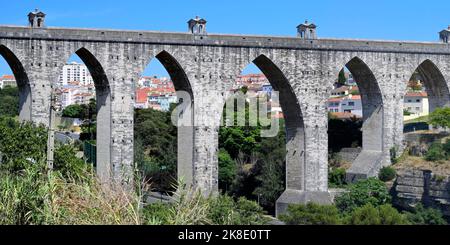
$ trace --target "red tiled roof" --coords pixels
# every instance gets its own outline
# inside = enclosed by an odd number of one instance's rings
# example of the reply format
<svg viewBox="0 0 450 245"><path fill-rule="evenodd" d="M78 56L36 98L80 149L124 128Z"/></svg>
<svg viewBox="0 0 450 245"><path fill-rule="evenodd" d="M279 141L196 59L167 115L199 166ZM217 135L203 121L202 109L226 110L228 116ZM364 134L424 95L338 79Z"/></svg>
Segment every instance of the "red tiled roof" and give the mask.
<svg viewBox="0 0 450 245"><path fill-rule="evenodd" d="M339 119L350 119L355 117L356 118L360 118L360 116L353 114L349 112L331 112L331 114Z"/></svg>
<svg viewBox="0 0 450 245"><path fill-rule="evenodd" d="M330 98L329 97L328 102L339 102L343 100L343 98L341 97L337 97L339 98Z"/></svg>
<svg viewBox="0 0 450 245"><path fill-rule="evenodd" d="M421 91L419 92L407 92L405 96L406 97L427 97L427 93L425 91Z"/></svg>
<svg viewBox="0 0 450 245"><path fill-rule="evenodd" d="M4 75L0 78L3 80L15 80L15 77L12 75Z"/></svg>
<svg viewBox="0 0 450 245"><path fill-rule="evenodd" d="M151 90L151 88L141 88L136 91L136 103L145 103L147 100L148 94Z"/></svg>

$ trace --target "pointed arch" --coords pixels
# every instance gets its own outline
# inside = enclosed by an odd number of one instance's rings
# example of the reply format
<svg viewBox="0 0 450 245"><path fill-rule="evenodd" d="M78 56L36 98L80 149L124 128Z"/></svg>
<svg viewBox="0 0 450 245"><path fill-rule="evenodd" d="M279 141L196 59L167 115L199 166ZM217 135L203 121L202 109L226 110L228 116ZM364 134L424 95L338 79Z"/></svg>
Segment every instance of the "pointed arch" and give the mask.
<svg viewBox="0 0 450 245"><path fill-rule="evenodd" d="M179 105L176 108L177 130L177 176L178 180L182 180L185 185L190 186L193 184L194 166L194 136L195 138L194 129L194 95L192 87L183 67L173 55L169 53L169 51L163 49L154 56L162 65L168 73L176 91ZM151 60L150 58L146 66L150 65Z"/></svg>
<svg viewBox="0 0 450 245"><path fill-rule="evenodd" d="M381 166L381 162L383 159L383 145L383 131L384 119L383 98L378 81L371 69L360 57L355 56L346 63L345 66L351 73L358 87L361 101L363 121L361 131L362 129L362 150L353 162L350 168L347 172L346 177L347 182L351 183L363 178L375 176Z"/></svg>
<svg viewBox="0 0 450 245"><path fill-rule="evenodd" d="M31 105L32 101L32 96L29 79L22 64L15 54L8 48L4 45L0 44L0 54L6 61L10 67L16 80L17 85L19 89L19 116L20 120L25 121L31 121L32 119Z"/></svg>
<svg viewBox="0 0 450 245"><path fill-rule="evenodd" d="M111 161L111 146L112 136L111 125L112 121L111 114L111 91L109 82L107 76L103 67L96 57L85 47L82 47L75 51L75 52L87 67L91 76L92 76L94 82L96 95L96 106L97 110L96 125L96 141L102 143L96 144L96 168L97 174L102 182L107 183L112 180L113 167Z"/></svg>
<svg viewBox="0 0 450 245"><path fill-rule="evenodd" d="M296 95L289 81L279 67L269 58L265 54L260 54L252 61L262 72L266 77L273 88L273 90L278 92L280 105L282 109L284 116L286 135L286 189L301 190L305 190L306 186L306 182L305 173L306 169L305 150L305 131L302 111Z"/></svg>
<svg viewBox="0 0 450 245"><path fill-rule="evenodd" d="M356 56L345 65L352 74L360 91L363 115L363 124L362 128L363 134L363 150L378 151L382 152L382 141L383 133L382 129L383 121L383 97L377 80L371 69L369 67L363 60Z"/></svg>
<svg viewBox="0 0 450 245"><path fill-rule="evenodd" d="M418 73L422 81L425 86L429 102L429 112L433 111L437 108L445 106L450 106L450 95L448 86L444 76L434 62L433 63L430 59L426 59L418 66L411 76L413 76L414 72Z"/></svg>
<svg viewBox="0 0 450 245"><path fill-rule="evenodd" d="M163 66L164 66L168 73L174 85L176 91L184 91L188 92L192 97L193 95L192 87L187 76L179 62L168 52L164 50L160 52L155 56ZM192 99L193 101L193 96Z"/></svg>

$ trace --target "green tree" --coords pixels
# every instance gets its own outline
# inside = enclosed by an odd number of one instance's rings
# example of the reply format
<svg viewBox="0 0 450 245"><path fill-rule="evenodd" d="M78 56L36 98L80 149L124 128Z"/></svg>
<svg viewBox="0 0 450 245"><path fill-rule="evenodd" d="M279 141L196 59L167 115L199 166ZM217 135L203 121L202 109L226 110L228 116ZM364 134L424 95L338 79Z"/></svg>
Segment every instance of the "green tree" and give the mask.
<svg viewBox="0 0 450 245"><path fill-rule="evenodd" d="M19 171L25 168L27 165L42 161L46 159L45 155L47 142L47 132L46 128L40 126L36 128L32 123L28 122L21 123L12 118L6 117L0 117L0 157L1 168L5 168L9 171Z"/></svg>
<svg viewBox="0 0 450 245"><path fill-rule="evenodd" d="M134 130L134 134L135 142L139 142L142 146L142 151L143 156L137 159L143 162L137 162L145 176L146 180L151 180L152 186L155 189L163 191L167 191L172 190L173 183L176 179L177 173L177 128L171 123L171 112L164 112L151 109L135 109Z"/></svg>
<svg viewBox="0 0 450 245"><path fill-rule="evenodd" d="M219 152L218 156L219 166L219 189L221 189L227 191L232 184L233 180L235 179L237 168L236 163L231 157L225 149L220 149Z"/></svg>
<svg viewBox="0 0 450 245"><path fill-rule="evenodd" d="M78 118L83 119L85 116L84 106L77 104L73 104L68 106L63 109L62 114L63 117Z"/></svg>
<svg viewBox="0 0 450 245"><path fill-rule="evenodd" d="M434 126L437 127L449 128L450 126L450 107L443 107L441 108L436 108L429 116L429 123Z"/></svg>
<svg viewBox="0 0 450 245"><path fill-rule="evenodd" d="M338 79L338 84L341 85L341 86L346 84L347 80L347 79L345 75L344 69L343 69L339 72Z"/></svg>
<svg viewBox="0 0 450 245"><path fill-rule="evenodd" d="M19 92L18 87L5 86L3 89L0 89L0 115L14 117L19 115Z"/></svg>
<svg viewBox="0 0 450 245"><path fill-rule="evenodd" d="M429 148L427 152L424 157L426 161L436 161L443 160L447 159L447 155L445 151L444 150L443 145L439 142L434 142Z"/></svg>
<svg viewBox="0 0 450 245"><path fill-rule="evenodd" d="M390 203L391 197L384 182L381 181L375 178L370 178L365 180L361 180L356 183L349 186L348 191L340 196L336 197L335 203L340 210L344 212L350 212L359 207L361 207L367 204L371 204L372 206L376 207L381 205Z"/></svg>

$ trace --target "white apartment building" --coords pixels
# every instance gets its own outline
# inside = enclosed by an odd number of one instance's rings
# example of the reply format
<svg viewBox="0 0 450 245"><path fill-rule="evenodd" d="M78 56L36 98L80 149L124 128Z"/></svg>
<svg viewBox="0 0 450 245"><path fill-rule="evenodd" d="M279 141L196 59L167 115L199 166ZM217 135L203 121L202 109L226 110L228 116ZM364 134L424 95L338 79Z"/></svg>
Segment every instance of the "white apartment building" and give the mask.
<svg viewBox="0 0 450 245"><path fill-rule="evenodd" d="M328 101L328 111L334 113L350 113L358 117L362 117L363 115L361 99L361 95L352 95L350 94L343 97L339 97L329 98Z"/></svg>
<svg viewBox="0 0 450 245"><path fill-rule="evenodd" d="M14 77L15 76L9 75L2 75L4 76L0 77L0 89L2 89L6 86L16 87L17 86L16 81Z"/></svg>
<svg viewBox="0 0 450 245"><path fill-rule="evenodd" d="M75 81L79 81L81 86L82 85L86 85L93 84L93 80L86 65L75 62L72 62L63 66L63 69L61 75L60 73L59 81L59 85L61 86L65 86L70 82Z"/></svg>

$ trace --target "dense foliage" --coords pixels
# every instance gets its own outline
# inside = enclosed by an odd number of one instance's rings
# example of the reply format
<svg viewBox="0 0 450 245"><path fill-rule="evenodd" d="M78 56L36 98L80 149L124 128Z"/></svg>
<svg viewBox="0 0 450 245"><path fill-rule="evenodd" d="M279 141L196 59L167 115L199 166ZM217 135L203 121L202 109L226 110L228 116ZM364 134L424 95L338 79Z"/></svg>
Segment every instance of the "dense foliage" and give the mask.
<svg viewBox="0 0 450 245"><path fill-rule="evenodd" d="M332 168L331 171L329 171L328 175L329 187L342 187L346 184L345 180L346 176L346 173L345 169L341 168Z"/></svg>
<svg viewBox="0 0 450 245"><path fill-rule="evenodd" d="M63 109L62 114L63 117L76 118L83 119L95 119L97 110L96 107L96 103L95 99L90 99L90 100L89 104L73 104L68 106Z"/></svg>
<svg viewBox="0 0 450 245"><path fill-rule="evenodd" d="M0 118L0 150L2 157L0 168L0 224L265 224L267 220L261 207L254 202L242 198L235 200L227 196L221 196L205 198L199 193L191 195L181 187L174 197L174 204L154 204L142 209L142 193L146 191L146 186L140 186L137 192L130 192L122 190L118 186L112 189L100 185L94 176L90 165L85 164L83 160L76 157L74 147L70 145L57 145L55 152L54 170L49 171L45 160L47 135L45 128L33 126L29 123L20 123L10 118ZM22 137L27 140L18 140Z"/></svg>
<svg viewBox="0 0 450 245"><path fill-rule="evenodd" d="M384 182L374 178L370 178L366 180L361 180L356 183L349 186L348 192L344 193L336 198L335 202L337 207L342 211L346 211L347 212L352 211L357 208L369 204L373 206L377 206L390 203L391 197L384 183Z"/></svg>
<svg viewBox="0 0 450 245"><path fill-rule="evenodd" d="M337 197L336 205L321 205L309 203L305 205L301 204L289 205L287 212L279 217L280 219L288 224L300 225L315 224L337 224L360 225L403 225L408 224L431 225L442 225L447 223L439 210L431 208L425 208L421 205L417 205L415 209L411 212L400 212L390 204L390 198L387 193L387 189L380 180L373 179L369 179L347 186L348 193Z"/></svg>
<svg viewBox="0 0 450 245"><path fill-rule="evenodd" d="M261 137L262 126L224 126L219 129L219 146L221 150L219 157L219 176L231 176L228 171L232 169L237 169L231 184L218 179L222 184L220 187L223 191L235 197L244 196L252 200L258 200L261 205L267 210L273 213L276 200L281 194L284 189L286 148L285 147L285 131L284 120L281 119L277 136L269 138ZM248 118L249 108L248 103L246 106L246 118ZM237 117L234 113L234 119L237 123ZM224 110L224 119L226 114L226 110ZM228 154L231 158L224 157Z"/></svg>
<svg viewBox="0 0 450 245"><path fill-rule="evenodd" d="M320 205L312 203L308 203L307 205L289 205L286 213L281 215L280 216L280 220L284 221L287 225L296 225L300 224L309 225L334 225L341 224L342 222L338 209L333 205Z"/></svg>
<svg viewBox="0 0 450 245"><path fill-rule="evenodd" d="M171 113L159 111L151 109L136 109L134 121L135 153L135 161L138 167L142 172L146 179L152 181L154 190L165 191L169 191L176 180L177 154L177 128L171 123Z"/></svg>
<svg viewBox="0 0 450 245"><path fill-rule="evenodd" d="M0 89L0 115L14 117L19 115L19 91L18 87L5 86L3 89Z"/></svg>
<svg viewBox="0 0 450 245"><path fill-rule="evenodd" d="M441 108L437 108L432 112L429 115L429 123L434 126L437 127L450 128L450 107L443 107Z"/></svg>

